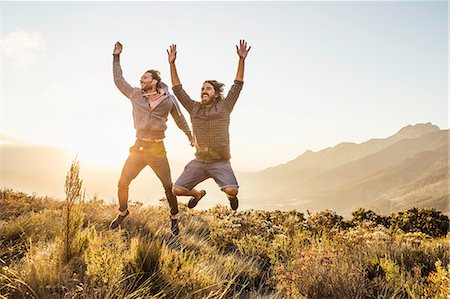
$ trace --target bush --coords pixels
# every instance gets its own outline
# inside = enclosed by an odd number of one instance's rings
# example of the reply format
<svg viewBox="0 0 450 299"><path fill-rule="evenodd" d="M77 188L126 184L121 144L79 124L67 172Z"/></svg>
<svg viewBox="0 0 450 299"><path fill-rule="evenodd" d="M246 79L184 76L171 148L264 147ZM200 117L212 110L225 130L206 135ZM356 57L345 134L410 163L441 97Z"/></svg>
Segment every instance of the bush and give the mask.
<svg viewBox="0 0 450 299"><path fill-rule="evenodd" d="M79 177L79 162L75 159L72 163L69 171L66 176L65 187L66 199L63 214L63 236L61 240L63 248L63 259L68 262L78 253L74 243L74 241L79 233L83 223L83 218L80 206L82 198L81 193L82 181Z"/></svg>
<svg viewBox="0 0 450 299"><path fill-rule="evenodd" d="M347 224L344 222L343 217L328 209L323 211L315 213L306 219L306 228L315 235L319 235L327 234L338 231L347 227Z"/></svg>
<svg viewBox="0 0 450 299"><path fill-rule="evenodd" d="M355 226L367 221L371 222L377 225L382 225L386 227L389 227L389 217L378 215L373 211L371 210L367 210L363 208L361 208L351 213L352 217L349 222L352 226Z"/></svg>
<svg viewBox="0 0 450 299"><path fill-rule="evenodd" d="M434 209L423 209L413 208L404 212L400 212L391 214L390 219L391 227L396 229L400 229L405 232L420 232L428 235L434 237L441 237L445 236L448 232L450 223L449 218L441 212Z"/></svg>

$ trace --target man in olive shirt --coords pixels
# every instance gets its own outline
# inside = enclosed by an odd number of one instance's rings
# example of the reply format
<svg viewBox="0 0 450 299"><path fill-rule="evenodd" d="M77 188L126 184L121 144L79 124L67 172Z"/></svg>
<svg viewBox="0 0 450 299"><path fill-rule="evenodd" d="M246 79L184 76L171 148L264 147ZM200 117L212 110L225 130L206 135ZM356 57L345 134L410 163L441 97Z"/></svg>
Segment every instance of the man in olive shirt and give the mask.
<svg viewBox="0 0 450 299"><path fill-rule="evenodd" d="M177 235L179 231L177 219L178 211L177 197L173 194L171 175L163 140L165 136L166 122L170 112L178 127L182 130L193 145L192 134L174 96L169 94L167 85L162 82L158 71L154 70L145 71L140 80L140 88L130 86L123 77L120 62L120 55L122 51L122 45L117 41L113 54L113 69L114 81L117 87L131 102L133 109L134 124L136 131L136 142L130 149L130 154L123 168L118 185L119 213L110 225L111 229L117 228L128 214L128 189L131 182L147 165L151 167L160 180L165 190L166 196L170 206L172 234Z"/></svg>
<svg viewBox="0 0 450 299"><path fill-rule="evenodd" d="M239 46L235 46L239 57L238 68L234 83L227 96L223 97L223 84L214 80L205 81L201 90L201 102L193 101L182 88L175 64L176 56L176 45L171 45L167 52L170 67L173 90L179 101L190 114L196 146L196 158L187 164L184 171L175 183L173 187L174 194L180 196L191 196L188 205L189 209L195 207L200 199L207 193L203 190L199 191L193 188L201 182L209 178L213 178L228 198L232 209L235 210L239 207L237 195L239 187L230 163L229 131L230 115L242 89L244 72L244 63L250 49L245 41L241 40Z"/></svg>

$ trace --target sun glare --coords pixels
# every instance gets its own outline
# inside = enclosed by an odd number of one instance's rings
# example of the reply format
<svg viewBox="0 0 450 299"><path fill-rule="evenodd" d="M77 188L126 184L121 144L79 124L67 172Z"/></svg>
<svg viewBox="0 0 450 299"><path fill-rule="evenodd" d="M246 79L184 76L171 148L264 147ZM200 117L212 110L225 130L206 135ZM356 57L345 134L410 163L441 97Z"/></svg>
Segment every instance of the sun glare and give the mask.
<svg viewBox="0 0 450 299"><path fill-rule="evenodd" d="M129 147L125 145L123 146L110 145L108 146L98 146L88 143L83 144L79 144L73 145L67 147L70 151L76 153L81 164L84 165L98 166L110 168L114 169L121 168L128 155L127 148Z"/></svg>

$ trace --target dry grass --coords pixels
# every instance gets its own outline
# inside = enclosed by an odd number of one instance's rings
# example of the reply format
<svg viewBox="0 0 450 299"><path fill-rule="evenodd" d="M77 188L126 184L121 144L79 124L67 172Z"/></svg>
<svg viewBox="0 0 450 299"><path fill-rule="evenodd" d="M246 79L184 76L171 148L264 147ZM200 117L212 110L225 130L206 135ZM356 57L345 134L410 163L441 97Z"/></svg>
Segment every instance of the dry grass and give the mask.
<svg viewBox="0 0 450 299"><path fill-rule="evenodd" d="M435 238L419 232L402 232L371 222L347 223L328 210L307 219L299 212L270 212L258 211L232 212L226 207L218 206L207 211L193 211L180 204L182 214L180 221L181 235L175 239L170 235L167 207L142 207L137 204L130 208L132 214L124 221L122 230L108 231L108 223L116 215L116 208L98 199L78 203L82 216L82 225L75 230L72 244L73 256L69 261L62 258L64 250L62 229L63 221L63 203L46 198L42 199L9 190L3 190L1 194L0 249L1 259L0 298L59 298L63 297L78 298L394 298L448 298L449 278L449 237Z"/></svg>

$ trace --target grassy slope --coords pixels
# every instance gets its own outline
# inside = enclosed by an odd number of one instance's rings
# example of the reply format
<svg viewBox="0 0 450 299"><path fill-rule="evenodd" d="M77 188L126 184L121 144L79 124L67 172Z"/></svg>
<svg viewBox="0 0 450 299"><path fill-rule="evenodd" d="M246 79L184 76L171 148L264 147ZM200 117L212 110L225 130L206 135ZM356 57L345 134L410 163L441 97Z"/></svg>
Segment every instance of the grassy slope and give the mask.
<svg viewBox="0 0 450 299"><path fill-rule="evenodd" d="M168 207L142 207L138 204L131 205L131 215L123 223L123 230L108 231L108 224L115 215L116 207L104 204L101 200L93 200L81 204L83 224L73 241L75 256L69 261L62 260L61 241L63 203L47 198L38 198L22 193L3 190L0 199L0 296L11 297L60 298L65 296L77 298L304 298L418 298L422 297L447 298L449 262L449 238L432 238L422 233L403 233L370 223L365 223L352 227L328 210L305 219L299 211L279 212L249 211L234 213L227 207L218 206L207 211L192 211L181 205L181 234L176 240L169 234Z"/></svg>

